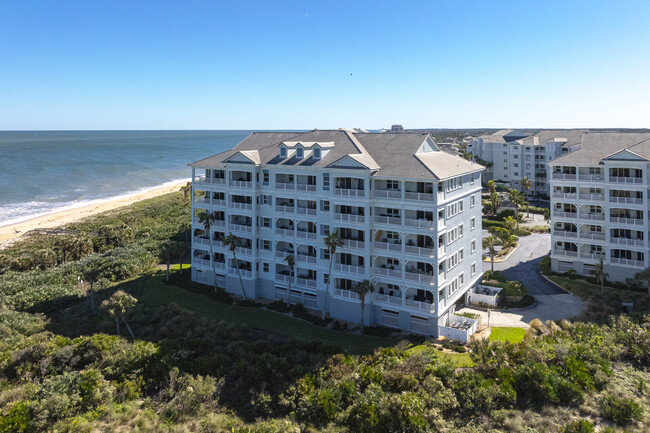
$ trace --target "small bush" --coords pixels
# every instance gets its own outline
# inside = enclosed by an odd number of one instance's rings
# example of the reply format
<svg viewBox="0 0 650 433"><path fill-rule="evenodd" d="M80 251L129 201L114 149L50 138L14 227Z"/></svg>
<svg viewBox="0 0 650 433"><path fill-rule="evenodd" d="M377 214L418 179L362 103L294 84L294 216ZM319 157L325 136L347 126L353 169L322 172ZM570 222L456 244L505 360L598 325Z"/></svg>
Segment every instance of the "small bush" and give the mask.
<svg viewBox="0 0 650 433"><path fill-rule="evenodd" d="M577 271L574 269L570 269L567 271L567 275L569 279L575 280L577 277Z"/></svg>
<svg viewBox="0 0 650 433"><path fill-rule="evenodd" d="M595 431L594 426L590 421L584 420L577 420L566 424L561 432L566 433L591 433Z"/></svg>
<svg viewBox="0 0 650 433"><path fill-rule="evenodd" d="M546 274L550 272L551 270L551 260L550 256L544 256L540 262L540 268L542 273Z"/></svg>
<svg viewBox="0 0 650 433"><path fill-rule="evenodd" d="M266 306L267 309L279 312L284 313L290 312L292 309L291 305L282 300L277 300L272 302Z"/></svg>
<svg viewBox="0 0 650 433"><path fill-rule="evenodd" d="M365 335L381 337L386 338L390 337L393 332L393 330L392 329L380 326L368 326L364 328L363 332Z"/></svg>
<svg viewBox="0 0 650 433"><path fill-rule="evenodd" d="M492 280L503 283L506 283L506 278L500 273L496 271L485 271L483 277L484 280Z"/></svg>
<svg viewBox="0 0 650 433"><path fill-rule="evenodd" d="M626 425L634 422L643 420L643 408L634 400L630 398L619 397L612 395L606 395L601 399L600 404L603 416L619 425Z"/></svg>

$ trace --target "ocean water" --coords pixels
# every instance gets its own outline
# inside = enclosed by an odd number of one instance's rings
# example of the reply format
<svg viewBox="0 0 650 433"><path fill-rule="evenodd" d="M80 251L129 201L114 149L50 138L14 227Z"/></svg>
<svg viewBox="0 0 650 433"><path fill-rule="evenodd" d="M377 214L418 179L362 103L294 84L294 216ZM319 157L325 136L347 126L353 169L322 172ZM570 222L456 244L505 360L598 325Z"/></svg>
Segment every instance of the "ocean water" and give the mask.
<svg viewBox="0 0 650 433"><path fill-rule="evenodd" d="M191 170L187 164L231 148L249 135L251 131L19 131L15 132L0 132L0 226L6 225L49 213L112 199L158 187L167 183L191 178Z"/></svg>

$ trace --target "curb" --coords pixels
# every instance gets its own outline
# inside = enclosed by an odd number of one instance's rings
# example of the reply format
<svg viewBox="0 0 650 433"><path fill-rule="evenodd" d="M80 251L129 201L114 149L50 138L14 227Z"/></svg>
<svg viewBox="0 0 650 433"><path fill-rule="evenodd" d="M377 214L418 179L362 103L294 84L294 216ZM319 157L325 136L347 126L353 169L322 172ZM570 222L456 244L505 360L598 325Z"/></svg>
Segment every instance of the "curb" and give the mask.
<svg viewBox="0 0 650 433"><path fill-rule="evenodd" d="M555 286L563 291L568 294L570 294L573 296L575 296L581 299L583 299L570 291L559 285L551 280L539 270L541 276L547 281L551 284Z"/></svg>

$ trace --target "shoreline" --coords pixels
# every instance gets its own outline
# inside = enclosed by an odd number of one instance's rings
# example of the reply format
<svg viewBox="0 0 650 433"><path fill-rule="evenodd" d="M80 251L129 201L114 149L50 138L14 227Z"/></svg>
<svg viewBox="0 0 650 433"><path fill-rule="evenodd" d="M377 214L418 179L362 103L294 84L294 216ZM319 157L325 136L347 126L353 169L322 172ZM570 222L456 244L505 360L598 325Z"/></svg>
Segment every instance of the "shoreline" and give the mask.
<svg viewBox="0 0 650 433"><path fill-rule="evenodd" d="M58 211L38 216L18 222L0 227L0 248L7 246L19 238L28 231L39 228L52 228L57 227L80 220L93 215L127 206L140 201L177 191L188 182L188 178L172 183L168 183L162 186L156 187L142 191L116 197L112 199L102 200L98 202Z"/></svg>

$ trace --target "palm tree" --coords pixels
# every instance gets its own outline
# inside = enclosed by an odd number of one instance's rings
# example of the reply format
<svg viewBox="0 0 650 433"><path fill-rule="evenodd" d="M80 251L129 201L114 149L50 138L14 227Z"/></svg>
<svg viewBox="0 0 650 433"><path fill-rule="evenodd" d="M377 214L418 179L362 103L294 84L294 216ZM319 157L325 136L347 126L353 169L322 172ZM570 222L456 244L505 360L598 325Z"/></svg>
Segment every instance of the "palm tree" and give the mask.
<svg viewBox="0 0 650 433"><path fill-rule="evenodd" d="M492 206L492 215L496 215L499 208L503 202L503 200L499 194L498 192L494 192L490 194L490 202Z"/></svg>
<svg viewBox="0 0 650 433"><path fill-rule="evenodd" d="M359 295L361 303L361 329L363 330L364 328L365 298L367 294L374 292L375 288L371 281L366 279L359 283L354 286L352 290Z"/></svg>
<svg viewBox="0 0 650 433"><path fill-rule="evenodd" d="M505 228L508 232L511 232L515 227L516 223L515 219L511 216L509 216L505 218L502 223Z"/></svg>
<svg viewBox="0 0 650 433"><path fill-rule="evenodd" d="M517 231L519 230L519 226L518 213L519 207L524 203L524 199L522 194L518 191L514 189L510 189L512 190L509 190L509 199L513 204L515 207L515 213L516 227Z"/></svg>
<svg viewBox="0 0 650 433"><path fill-rule="evenodd" d="M647 268L642 271L636 274L635 275L635 279L639 280L644 281L647 283L648 287L649 300L650 302L650 268Z"/></svg>
<svg viewBox="0 0 650 433"><path fill-rule="evenodd" d="M526 208L527 206L527 217L529 217L529 203L528 192L532 185L532 181L528 177L524 177L523 179L522 177L521 184L523 188L524 188L526 201L527 203Z"/></svg>
<svg viewBox="0 0 650 433"><path fill-rule="evenodd" d="M601 287L601 297L604 298L604 285L606 280L609 276L605 271L603 258L601 258L599 262L594 267L590 273L596 277L596 279L600 281Z"/></svg>
<svg viewBox="0 0 650 433"><path fill-rule="evenodd" d="M121 290L118 290L108 299L102 302L102 308L106 310L115 320L116 326L116 331L117 335L120 335L120 320L122 320L127 328L132 338L135 338L133 333L124 316L127 310L135 306L137 299Z"/></svg>
<svg viewBox="0 0 650 433"><path fill-rule="evenodd" d="M192 187L192 186L191 182L187 182L187 184L181 187L181 189L184 195L183 200L184 202L188 202L188 198L190 194Z"/></svg>
<svg viewBox="0 0 650 433"><path fill-rule="evenodd" d="M489 180L487 184L491 194L496 192L496 185L494 181L495 180Z"/></svg>
<svg viewBox="0 0 650 433"><path fill-rule="evenodd" d="M284 260L287 264L290 269L290 275L288 291L290 292L291 288L291 284L293 279L294 273L295 264L295 260L294 256L290 254L284 258Z"/></svg>
<svg viewBox="0 0 650 433"><path fill-rule="evenodd" d="M241 244L241 239L235 235L234 236L231 231L228 236L225 237L223 241L224 245L228 246L233 255L233 259L235 263L235 266L237 270L244 299L248 299L247 298L243 281L241 274L241 270L239 267L238 259L236 257L236 248Z"/></svg>
<svg viewBox="0 0 650 433"><path fill-rule="evenodd" d="M494 272L494 258L496 254L496 246L502 246L502 240L494 235L492 235L487 237L483 238L482 244L484 249L488 249L491 260L491 271Z"/></svg>
<svg viewBox="0 0 650 433"><path fill-rule="evenodd" d="M204 226L204 231L207 235L209 240L210 255L210 259L212 266L213 273L212 273L214 289L215 294L217 292L217 288L216 271L214 258L213 251L212 241L211 230L212 223L217 220L217 216L216 212L211 212L205 211L199 215L199 222Z"/></svg>
<svg viewBox="0 0 650 433"><path fill-rule="evenodd" d="M84 269L84 279L90 283L90 298L91 310L94 310L94 294L93 287L94 283L96 283L101 271L99 269L94 263L91 263L88 268Z"/></svg>
<svg viewBox="0 0 650 433"><path fill-rule="evenodd" d="M323 321L325 319L327 308L329 296L329 287L332 279L331 272L333 261L337 247L343 246L343 240L339 236L337 231L334 232L330 233L324 238L324 243L328 250L330 258L328 281L326 285L325 300L323 308L322 317Z"/></svg>
<svg viewBox="0 0 650 433"><path fill-rule="evenodd" d="M173 241L168 240L162 244L159 254L161 259L165 261L166 265L166 282L169 282L169 274L171 261L176 253L175 248L177 247Z"/></svg>

